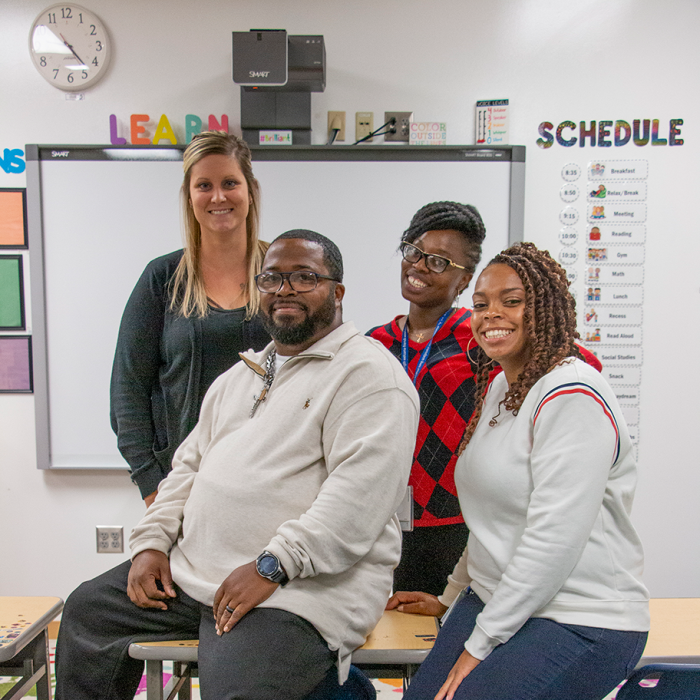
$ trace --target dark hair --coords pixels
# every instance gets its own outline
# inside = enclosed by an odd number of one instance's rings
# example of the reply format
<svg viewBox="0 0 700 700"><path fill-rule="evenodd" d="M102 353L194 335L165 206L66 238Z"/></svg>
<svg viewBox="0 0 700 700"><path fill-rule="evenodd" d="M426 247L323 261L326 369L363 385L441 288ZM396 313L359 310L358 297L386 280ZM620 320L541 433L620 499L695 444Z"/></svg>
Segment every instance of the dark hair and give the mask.
<svg viewBox="0 0 700 700"><path fill-rule="evenodd" d="M340 251L335 243L323 235L313 231L304 229L295 229L283 233L276 238L272 243L285 239L300 239L310 241L315 243L321 247L323 251L323 261L327 268L330 276L339 282L343 281L343 261Z"/></svg>
<svg viewBox="0 0 700 700"><path fill-rule="evenodd" d="M413 217L408 229L402 235L402 242L412 243L425 232L435 230L455 230L462 234L466 259L466 272L473 274L481 258L481 244L485 237L485 227L481 217L476 207L449 201L441 201L428 204L419 209Z"/></svg>
<svg viewBox="0 0 700 700"><path fill-rule="evenodd" d="M504 264L512 268L519 276L525 289L524 325L531 351L531 356L517 379L512 383L499 407L499 413L490 419L489 426L496 424L501 406L516 415L533 385L553 367L566 358L572 356L584 359L575 341L579 336L576 327L575 301L569 291L569 284L564 270L546 251L540 250L532 243L518 243L494 257L487 267L496 264ZM485 391L488 383L491 362L482 349L477 346L476 353L477 373L475 409L466 430L458 455L462 452L471 439L481 416Z"/></svg>

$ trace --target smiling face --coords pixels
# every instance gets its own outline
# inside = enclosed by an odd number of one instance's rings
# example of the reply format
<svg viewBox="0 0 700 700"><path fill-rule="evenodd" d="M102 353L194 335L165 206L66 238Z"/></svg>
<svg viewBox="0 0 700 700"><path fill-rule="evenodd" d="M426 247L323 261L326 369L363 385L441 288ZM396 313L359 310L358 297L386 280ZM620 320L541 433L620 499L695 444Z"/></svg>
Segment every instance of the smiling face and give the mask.
<svg viewBox="0 0 700 700"><path fill-rule="evenodd" d="M421 308L449 308L458 294L467 287L472 277L470 273L450 265L441 273L430 272L425 264L425 259L421 258L416 264L402 260L401 269L401 285L402 297ZM411 243L423 252L444 257L462 266L467 265L462 234L454 230L426 231Z"/></svg>
<svg viewBox="0 0 700 700"><path fill-rule="evenodd" d="M203 235L218 235L232 233L246 234L246 219L249 210L250 198L246 180L236 159L232 156L220 154L213 154L204 157L192 166L190 174L189 193L189 200L196 218L200 225Z"/></svg>
<svg viewBox="0 0 700 700"><path fill-rule="evenodd" d="M520 277L510 266L503 264L488 265L478 278L473 296L473 314L471 324L475 340L488 356L502 366L509 384L512 385L525 366L531 355L531 346L524 320L526 301L526 292Z"/></svg>
<svg viewBox="0 0 700 700"><path fill-rule="evenodd" d="M315 289L301 293L294 291L286 278L281 289L275 293L261 293L261 309L264 325L275 341L278 353L286 356L295 355L306 349L336 328L342 323L341 304L344 293L344 285L320 278ZM276 241L269 247L263 263L262 272L293 272L299 270L309 270L321 275L330 275L323 258L323 249L317 243L303 239L290 238Z"/></svg>

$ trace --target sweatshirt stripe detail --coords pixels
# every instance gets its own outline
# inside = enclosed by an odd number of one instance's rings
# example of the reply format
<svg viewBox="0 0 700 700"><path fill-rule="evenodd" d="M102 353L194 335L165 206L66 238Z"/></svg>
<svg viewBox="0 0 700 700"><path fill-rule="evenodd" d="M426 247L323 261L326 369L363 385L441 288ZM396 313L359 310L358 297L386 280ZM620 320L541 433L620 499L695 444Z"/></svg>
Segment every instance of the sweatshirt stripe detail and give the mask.
<svg viewBox="0 0 700 700"><path fill-rule="evenodd" d="M621 448L618 425L614 414L603 397L590 385L582 383L569 383L557 387L553 389L545 395L538 405L535 411L533 421L533 428L536 423L540 412L545 404L559 396L568 395L578 393L588 396L594 400L599 404L610 421L614 430L616 439L616 446L615 457L613 464L618 460Z"/></svg>

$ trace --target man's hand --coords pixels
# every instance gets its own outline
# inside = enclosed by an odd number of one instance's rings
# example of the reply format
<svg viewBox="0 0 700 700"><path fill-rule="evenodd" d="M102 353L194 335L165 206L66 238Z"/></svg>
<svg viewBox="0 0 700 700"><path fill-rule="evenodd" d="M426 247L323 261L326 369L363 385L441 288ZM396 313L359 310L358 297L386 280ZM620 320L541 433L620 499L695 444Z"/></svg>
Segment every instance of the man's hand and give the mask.
<svg viewBox="0 0 700 700"><path fill-rule="evenodd" d="M131 601L140 607L167 610L167 606L164 599L177 597L173 586L168 556L156 550L144 550L134 558L129 572L127 592ZM160 590L156 585L159 580L164 590Z"/></svg>
<svg viewBox="0 0 700 700"><path fill-rule="evenodd" d="M217 591L215 596L213 610L216 623L217 634L221 635L231 630L236 623L248 612L262 602L269 598L280 585L261 576L257 571L255 560L234 570L224 581Z"/></svg>
<svg viewBox="0 0 700 700"><path fill-rule="evenodd" d="M434 700L452 700L456 691L461 683L474 669L481 662L465 650L460 656L448 675L447 679L436 696Z"/></svg>
<svg viewBox="0 0 700 700"><path fill-rule="evenodd" d="M395 593L389 600L386 606L386 610L396 609L401 612L434 616L435 617L442 617L448 608L440 602L436 596L422 592L407 592L401 591Z"/></svg>

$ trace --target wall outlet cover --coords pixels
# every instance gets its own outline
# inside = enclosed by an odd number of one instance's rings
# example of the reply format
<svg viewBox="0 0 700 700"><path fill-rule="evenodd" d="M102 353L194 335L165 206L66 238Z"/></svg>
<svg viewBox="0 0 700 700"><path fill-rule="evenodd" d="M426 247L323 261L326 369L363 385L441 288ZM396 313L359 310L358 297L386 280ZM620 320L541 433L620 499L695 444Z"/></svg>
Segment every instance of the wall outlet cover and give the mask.
<svg viewBox="0 0 700 700"><path fill-rule="evenodd" d="M124 538L122 526L96 526L96 537L97 553L124 553Z"/></svg>
<svg viewBox="0 0 700 700"><path fill-rule="evenodd" d="M355 140L358 141L366 137L374 130L373 121L373 112L356 112ZM366 142L372 142L374 138L369 138Z"/></svg>
<svg viewBox="0 0 700 700"><path fill-rule="evenodd" d="M384 123L389 122L393 117L396 121L395 126L396 129L395 133L387 133L384 137L385 142L404 142L408 143L410 139L410 125L413 120L413 112L385 112L384 117Z"/></svg>

